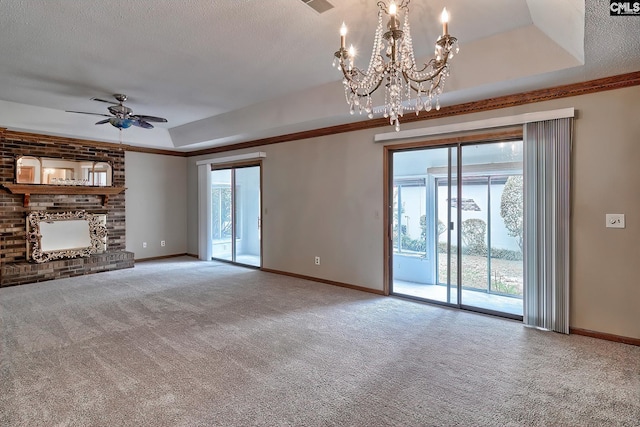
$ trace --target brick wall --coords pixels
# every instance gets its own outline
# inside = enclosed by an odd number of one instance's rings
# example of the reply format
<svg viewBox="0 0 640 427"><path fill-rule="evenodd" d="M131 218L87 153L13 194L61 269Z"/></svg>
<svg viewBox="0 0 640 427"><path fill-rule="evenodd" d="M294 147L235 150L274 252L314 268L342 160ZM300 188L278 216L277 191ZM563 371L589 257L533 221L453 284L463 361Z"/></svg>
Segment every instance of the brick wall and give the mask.
<svg viewBox="0 0 640 427"><path fill-rule="evenodd" d="M124 268L133 266L133 255L117 255L124 252L126 244L125 227L125 193L110 196L106 206L102 206L102 197L97 195L31 195L28 208L23 207L23 196L12 194L0 188L0 265L2 269L0 277L0 286L38 281L84 274L111 269L112 266ZM48 263L43 266L29 266L27 256L26 235L26 217L31 210L62 211L85 210L89 212L107 212L108 247L105 255L76 260L70 269L67 261ZM125 175L124 152L117 145L50 136L17 133L0 129L0 184L15 183L15 161L18 156L25 155L60 159L107 162L113 167L113 186L125 186ZM21 273L24 279L20 279Z"/></svg>

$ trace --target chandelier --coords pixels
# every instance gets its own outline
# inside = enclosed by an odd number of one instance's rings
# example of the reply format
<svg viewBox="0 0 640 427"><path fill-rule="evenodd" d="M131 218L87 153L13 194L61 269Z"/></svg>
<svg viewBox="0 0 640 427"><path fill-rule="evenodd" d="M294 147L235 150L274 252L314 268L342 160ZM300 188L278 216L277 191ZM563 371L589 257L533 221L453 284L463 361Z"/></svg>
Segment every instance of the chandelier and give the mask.
<svg viewBox="0 0 640 427"><path fill-rule="evenodd" d="M347 29L344 22L340 30L341 47L335 54L334 63L342 71L346 100L352 114L366 112L371 119L374 113L382 112L384 117L389 119L391 125L395 125L396 132L400 129L399 120L403 115L405 110L414 111L418 115L421 110L430 111L435 106L436 111L440 109L439 96L442 92L446 78L449 74L449 60L459 51L457 39L448 34L448 12L444 8L441 17L443 31L435 43L435 57L429 60L422 67L416 64L409 22L409 0L403 0L398 6L395 1L391 1L388 7L384 1L378 1L378 25L375 33L373 49L368 67L365 72L354 66L355 50L353 46L346 50L346 39ZM371 96L380 86L384 86L384 106L374 108ZM385 29L383 25L383 15L387 15L389 19ZM402 12L404 16L401 28L399 16Z"/></svg>

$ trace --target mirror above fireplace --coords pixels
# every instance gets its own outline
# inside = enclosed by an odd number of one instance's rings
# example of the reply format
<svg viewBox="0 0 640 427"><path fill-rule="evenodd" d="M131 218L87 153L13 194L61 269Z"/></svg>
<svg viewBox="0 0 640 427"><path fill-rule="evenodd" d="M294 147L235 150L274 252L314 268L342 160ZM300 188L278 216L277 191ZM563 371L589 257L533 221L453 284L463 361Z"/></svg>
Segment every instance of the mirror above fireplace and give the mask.
<svg viewBox="0 0 640 427"><path fill-rule="evenodd" d="M15 171L16 171L15 180L16 184L35 184L58 185L91 186L108 187L112 186L113 173L111 165L107 162L75 160L69 160L52 158L28 156L20 156L16 158Z"/></svg>

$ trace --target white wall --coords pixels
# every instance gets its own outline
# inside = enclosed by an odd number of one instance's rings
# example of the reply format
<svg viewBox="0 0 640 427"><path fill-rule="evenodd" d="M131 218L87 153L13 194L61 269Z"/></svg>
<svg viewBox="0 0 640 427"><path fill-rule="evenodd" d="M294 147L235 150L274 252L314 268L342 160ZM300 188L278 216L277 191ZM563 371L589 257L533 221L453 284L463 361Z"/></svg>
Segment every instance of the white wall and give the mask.
<svg viewBox="0 0 640 427"><path fill-rule="evenodd" d="M197 212L192 216L197 207L197 173L195 163L202 158L223 157L235 154L262 151L268 154L263 160L262 185L263 267L381 290L383 289L382 247L382 189L381 146L373 143L374 130L265 146L236 152L189 159L189 220L197 225ZM189 226L189 252L197 251L197 226ZM314 265L314 256L321 256L321 266Z"/></svg>
<svg viewBox="0 0 640 427"><path fill-rule="evenodd" d="M510 108L403 125L403 129L433 126L562 108L575 107L578 113L575 128L575 142L572 157L571 319L572 327L636 338L640 338L640 287L638 283L637 255L640 239L640 199L638 195L640 147L640 123L637 119L640 85L630 88L608 91ZM379 128L259 147L268 154L263 163L263 264L267 268L316 277L381 290L383 285L383 145L372 142L375 133L389 132L391 128ZM188 158L189 252L197 252L197 180L195 158ZM626 213L627 229L605 229L605 213ZM220 153L218 158L257 150L251 149ZM321 266L313 265L313 256L321 256Z"/></svg>
<svg viewBox="0 0 640 427"><path fill-rule="evenodd" d="M187 160L183 157L131 152L125 152L126 204L126 249L135 253L135 258L139 259L187 253ZM165 248L159 244L163 239L166 243ZM143 242L147 242L147 247L143 249Z"/></svg>

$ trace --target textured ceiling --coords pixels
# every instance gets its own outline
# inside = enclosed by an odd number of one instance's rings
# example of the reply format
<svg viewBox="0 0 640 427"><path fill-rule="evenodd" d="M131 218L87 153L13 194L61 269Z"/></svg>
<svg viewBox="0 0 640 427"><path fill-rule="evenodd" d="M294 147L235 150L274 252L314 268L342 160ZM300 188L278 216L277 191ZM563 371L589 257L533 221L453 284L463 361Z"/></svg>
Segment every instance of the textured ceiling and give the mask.
<svg viewBox="0 0 640 427"><path fill-rule="evenodd" d="M0 127L112 141L118 140L118 131L109 125L95 126L97 118L63 112L68 109L105 113L105 104L89 101L91 97L108 97L114 93L126 93L134 113L166 117L169 121L152 130L129 129L122 134L127 142L138 145L189 150L351 121L342 94L339 73L331 67L332 55L339 45L338 29L343 20L349 25L348 42L358 46L364 59L369 57L377 11L376 0L332 0L334 7L321 15L299 0L111 0L107 2L67 0L0 0ZM606 1L550 0L412 0L411 21L416 55L427 57L441 28L437 18L445 4L451 13L450 32L460 40L461 51L453 63L453 72L442 101L443 105L640 70L640 17L610 17Z"/></svg>

